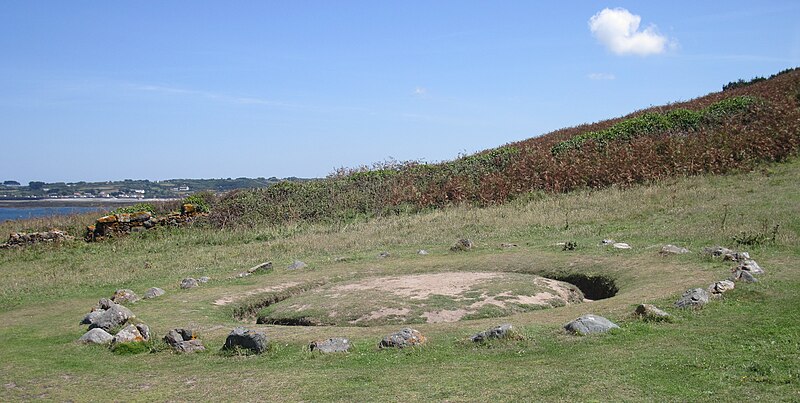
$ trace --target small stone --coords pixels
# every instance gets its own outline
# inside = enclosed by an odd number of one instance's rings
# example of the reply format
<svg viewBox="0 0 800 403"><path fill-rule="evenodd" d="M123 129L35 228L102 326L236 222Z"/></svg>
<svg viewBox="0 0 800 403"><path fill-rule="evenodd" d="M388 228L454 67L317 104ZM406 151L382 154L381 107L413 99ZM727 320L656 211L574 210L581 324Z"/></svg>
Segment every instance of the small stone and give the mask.
<svg viewBox="0 0 800 403"><path fill-rule="evenodd" d="M136 326L131 323L116 334L112 340L112 344L126 343L131 342L136 342L145 341L145 339Z"/></svg>
<svg viewBox="0 0 800 403"><path fill-rule="evenodd" d="M500 325L475 334L469 339L474 342L482 342L486 341L490 339L500 339L508 337L513 328L512 324L506 323Z"/></svg>
<svg viewBox="0 0 800 403"><path fill-rule="evenodd" d="M98 305L99 309L106 310L110 308L111 306L115 304L114 302L106 298L102 298L98 301Z"/></svg>
<svg viewBox="0 0 800 403"><path fill-rule="evenodd" d="M318 351L322 353L328 353L347 352L351 347L350 341L346 338L340 338L330 338L326 340L320 340L311 342L309 346L310 351Z"/></svg>
<svg viewBox="0 0 800 403"><path fill-rule="evenodd" d="M467 251L472 250L474 246L474 243L469 239L464 238L466 239L461 239L456 242L455 245L450 248L450 250L454 252Z"/></svg>
<svg viewBox="0 0 800 403"><path fill-rule="evenodd" d="M156 287L152 287L145 291L143 298L146 299L150 299L165 295L165 292L163 289Z"/></svg>
<svg viewBox="0 0 800 403"><path fill-rule="evenodd" d="M601 246L609 246L615 244L613 243L617 243L612 239L603 239L600 243Z"/></svg>
<svg viewBox="0 0 800 403"><path fill-rule="evenodd" d="M204 351L205 348L201 341L197 339L197 335L194 331L185 329L178 328L169 331L163 339L174 351L182 353L188 353L200 351Z"/></svg>
<svg viewBox="0 0 800 403"><path fill-rule="evenodd" d="M619 328L619 326L603 317L590 314L586 314L564 325L564 329L571 333L579 335L584 335L604 333L616 328Z"/></svg>
<svg viewBox="0 0 800 403"><path fill-rule="evenodd" d="M299 260L294 260L292 264L291 264L286 268L289 270L294 270L304 268L307 266L306 263L303 262Z"/></svg>
<svg viewBox="0 0 800 403"><path fill-rule="evenodd" d="M378 258L385 259L383 258L387 258L391 256L389 252L387 251L383 251L378 254Z"/></svg>
<svg viewBox="0 0 800 403"><path fill-rule="evenodd" d="M643 319L647 321L663 321L668 320L671 318L670 314L662 310L651 304L641 304L635 309L635 314L639 316Z"/></svg>
<svg viewBox="0 0 800 403"><path fill-rule="evenodd" d="M129 303L133 303L139 300L139 298L132 290L128 289L117 289L111 299L115 303L120 304Z"/></svg>
<svg viewBox="0 0 800 403"><path fill-rule="evenodd" d="M728 280L721 280L723 281L718 281L712 284L708 287L708 291L710 294L718 296L726 292L735 288L735 282Z"/></svg>
<svg viewBox="0 0 800 403"><path fill-rule="evenodd" d="M81 320L80 324L90 325L96 322L99 317L106 311L104 310L94 310L89 313Z"/></svg>
<svg viewBox="0 0 800 403"><path fill-rule="evenodd" d="M112 342L113 336L104 330L99 328L95 328L90 330L80 337L78 341L82 343L89 344L106 344Z"/></svg>
<svg viewBox="0 0 800 403"><path fill-rule="evenodd" d="M611 246L616 249L632 249L632 248L629 244L625 243L615 243Z"/></svg>
<svg viewBox="0 0 800 403"><path fill-rule="evenodd" d="M683 254L690 253L690 251L685 248L669 244L662 247L659 253L662 255L670 255Z"/></svg>
<svg viewBox="0 0 800 403"><path fill-rule="evenodd" d="M265 272L269 271L273 269L273 264L271 261L267 261L251 268L247 270L247 273Z"/></svg>
<svg viewBox="0 0 800 403"><path fill-rule="evenodd" d="M737 267L733 269L732 274L730 278L733 281L742 281L748 283L755 283L759 280L753 276L750 272L742 270Z"/></svg>
<svg viewBox="0 0 800 403"><path fill-rule="evenodd" d="M149 326L143 323L137 323L135 326L145 341L149 340L151 335L150 329Z"/></svg>
<svg viewBox="0 0 800 403"><path fill-rule="evenodd" d="M173 350L180 353L192 353L201 351L205 351L206 349L200 340L196 339L192 339L194 340L182 341L172 346Z"/></svg>
<svg viewBox="0 0 800 403"><path fill-rule="evenodd" d="M426 341L426 337L416 330L411 328L405 328L397 332L386 336L379 342L378 347L381 348L402 348L424 344Z"/></svg>
<svg viewBox="0 0 800 403"><path fill-rule="evenodd" d="M243 327L236 327L227 337L222 350L230 350L239 348L249 350L258 354L262 353L268 349L268 338L264 332L251 330Z"/></svg>
<svg viewBox="0 0 800 403"><path fill-rule="evenodd" d="M417 251L417 254L420 255L427 255L430 253L427 250L421 249Z"/></svg>
<svg viewBox="0 0 800 403"><path fill-rule="evenodd" d="M752 274L763 274L764 270L757 264L755 260L749 259L745 259L739 262L738 268L740 270L746 271Z"/></svg>
<svg viewBox="0 0 800 403"><path fill-rule="evenodd" d="M701 308L708 303L709 299L709 295L707 291L701 288L695 288L686 291L679 300L674 303L677 308Z"/></svg>
<svg viewBox="0 0 800 403"><path fill-rule="evenodd" d="M98 328L108 331L115 327L116 327L135 317L135 315L127 308L118 304L113 304L107 309L102 311L102 314L95 317L93 322L90 324L89 329Z"/></svg>
<svg viewBox="0 0 800 403"><path fill-rule="evenodd" d="M188 289L193 288L198 286L199 284L198 280L193 278L186 278L182 280L181 279L180 288L183 289Z"/></svg>
<svg viewBox="0 0 800 403"><path fill-rule="evenodd" d="M208 283L210 281L210 277L206 276L202 276L204 277L197 278L198 282L203 283Z"/></svg>
<svg viewBox="0 0 800 403"><path fill-rule="evenodd" d="M500 247L505 249L506 248L514 248L518 247L518 244L512 243L502 243L501 242Z"/></svg>

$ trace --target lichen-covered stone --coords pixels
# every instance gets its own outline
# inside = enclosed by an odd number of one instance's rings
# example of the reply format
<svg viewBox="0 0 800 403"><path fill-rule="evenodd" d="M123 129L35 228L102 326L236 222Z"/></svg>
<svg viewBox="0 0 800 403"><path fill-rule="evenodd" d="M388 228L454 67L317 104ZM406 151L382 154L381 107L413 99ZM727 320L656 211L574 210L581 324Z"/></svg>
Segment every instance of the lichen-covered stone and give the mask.
<svg viewBox="0 0 800 403"><path fill-rule="evenodd" d="M264 332L252 330L242 327L236 327L227 337L223 349L224 350L246 349L258 354L267 351L269 344L268 337Z"/></svg>
<svg viewBox="0 0 800 403"><path fill-rule="evenodd" d="M473 249L474 245L474 243L469 239L463 238L465 239L460 239L449 249L454 252L468 251Z"/></svg>
<svg viewBox="0 0 800 403"><path fill-rule="evenodd" d="M139 300L139 297L135 293L135 292L129 289L117 289L111 298L111 301L118 304L133 303Z"/></svg>
<svg viewBox="0 0 800 403"><path fill-rule="evenodd" d="M737 268L741 270L746 271L752 274L763 274L764 270L758 265L755 260L749 259L744 259L739 262Z"/></svg>
<svg viewBox="0 0 800 403"><path fill-rule="evenodd" d="M378 347L381 348L402 348L420 345L426 343L426 337L416 330L411 328L404 328L397 332L387 335L379 342Z"/></svg>
<svg viewBox="0 0 800 403"><path fill-rule="evenodd" d="M337 337L335 338L331 338L324 340L319 340L311 342L309 346L310 351L317 351L323 353L328 353L347 352L351 347L350 341L346 338Z"/></svg>
<svg viewBox="0 0 800 403"><path fill-rule="evenodd" d="M192 330L177 328L169 331L163 339L174 351L182 353L189 353L193 352L204 351L205 348L201 341L197 339L197 334Z"/></svg>
<svg viewBox="0 0 800 403"><path fill-rule="evenodd" d="M129 324L118 332L112 339L112 344L126 343L133 342L140 342L146 340L137 327L133 324Z"/></svg>
<svg viewBox="0 0 800 403"><path fill-rule="evenodd" d="M180 281L180 288L183 289L188 289L197 287L199 284L198 280L193 278L186 278Z"/></svg>
<svg viewBox="0 0 800 403"><path fill-rule="evenodd" d="M469 339L474 342L483 342L490 339L500 339L508 337L513 328L512 324L506 323L500 325L475 334Z"/></svg>
<svg viewBox="0 0 800 403"><path fill-rule="evenodd" d="M150 299L159 297L164 295L165 291L163 289L156 287L152 287L145 291L144 295L143 296L144 299Z"/></svg>
<svg viewBox="0 0 800 403"><path fill-rule="evenodd" d="M571 333L581 335L585 335L603 333L610 331L612 329L619 328L619 326L607 319L603 317L591 314L586 314L564 325L564 329Z"/></svg>
<svg viewBox="0 0 800 403"><path fill-rule="evenodd" d="M708 303L709 299L709 293L705 289L701 288L695 288L686 291L679 300L674 303L677 308L701 308Z"/></svg>
<svg viewBox="0 0 800 403"><path fill-rule="evenodd" d="M291 264L286 268L289 270L294 270L303 268L307 266L306 263L303 262L299 260L294 260L292 264Z"/></svg>
<svg viewBox="0 0 800 403"><path fill-rule="evenodd" d="M669 244L662 247L659 253L662 255L673 255L690 253L690 251L685 248Z"/></svg>
<svg viewBox="0 0 800 403"><path fill-rule="evenodd" d="M95 317L93 323L90 324L89 329L100 328L107 331L111 330L113 328L123 324L136 316L127 308L118 304L112 304L108 309L102 310L102 314Z"/></svg>
<svg viewBox="0 0 800 403"><path fill-rule="evenodd" d="M671 319L671 315L664 311L651 304L641 304L636 308L635 313L636 315L647 321L666 321Z"/></svg>
<svg viewBox="0 0 800 403"><path fill-rule="evenodd" d="M708 292L713 295L720 295L735 288L735 283L730 280L722 280L711 284L708 288Z"/></svg>
<svg viewBox="0 0 800 403"><path fill-rule="evenodd" d="M732 274L730 278L733 281L742 281L748 283L755 283L759 280L753 276L749 271L742 270L737 267L732 270Z"/></svg>

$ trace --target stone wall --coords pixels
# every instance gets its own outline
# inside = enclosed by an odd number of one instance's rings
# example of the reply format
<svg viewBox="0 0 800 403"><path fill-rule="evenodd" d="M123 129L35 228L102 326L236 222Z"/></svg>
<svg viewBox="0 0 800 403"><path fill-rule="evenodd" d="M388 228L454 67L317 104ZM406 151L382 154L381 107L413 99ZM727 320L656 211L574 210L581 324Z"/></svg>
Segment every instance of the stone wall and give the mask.
<svg viewBox="0 0 800 403"><path fill-rule="evenodd" d="M135 232L146 230L159 226L181 226L193 222L196 218L209 215L199 211L193 204L183 204L180 213L172 213L168 215L160 217L155 216L146 211L131 213L114 214L101 217L96 220L95 224L87 227L86 234L84 239L88 242L99 240L107 237L122 236Z"/></svg>
<svg viewBox="0 0 800 403"><path fill-rule="evenodd" d="M59 230L54 229L49 231L28 233L14 233L10 234L8 241L0 245L0 249L15 247L20 247L40 243L47 243L69 241L75 238Z"/></svg>

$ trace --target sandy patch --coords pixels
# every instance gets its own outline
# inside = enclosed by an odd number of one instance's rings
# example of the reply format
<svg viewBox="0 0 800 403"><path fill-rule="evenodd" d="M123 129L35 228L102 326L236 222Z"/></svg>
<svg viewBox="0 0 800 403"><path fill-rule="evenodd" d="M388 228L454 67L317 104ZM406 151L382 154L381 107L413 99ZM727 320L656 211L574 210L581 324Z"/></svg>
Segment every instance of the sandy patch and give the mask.
<svg viewBox="0 0 800 403"><path fill-rule="evenodd" d="M434 294L457 297L467 291L478 282L499 277L499 273L471 272L458 272L454 273L446 273L411 275L399 277L386 277L370 279L359 282L333 287L332 292L345 292L375 290L390 292L400 296L412 299L424 299Z"/></svg>
<svg viewBox="0 0 800 403"><path fill-rule="evenodd" d="M297 282L288 282L280 284L262 288L251 290L236 294L224 296L212 302L213 305L222 306L229 304L241 299L251 296L263 293L272 292L279 292L289 288L301 284Z"/></svg>
<svg viewBox="0 0 800 403"><path fill-rule="evenodd" d="M462 309L457 309L455 310L445 310L430 312L426 312L419 316L426 318L426 323L433 323L454 322L458 321L466 315L472 312Z"/></svg>

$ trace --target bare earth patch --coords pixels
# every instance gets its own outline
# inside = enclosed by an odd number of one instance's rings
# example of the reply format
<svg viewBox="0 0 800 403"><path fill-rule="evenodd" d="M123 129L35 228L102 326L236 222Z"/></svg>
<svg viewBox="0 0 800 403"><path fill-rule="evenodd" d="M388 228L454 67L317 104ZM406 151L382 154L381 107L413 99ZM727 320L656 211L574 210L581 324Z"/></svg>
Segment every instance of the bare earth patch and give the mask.
<svg viewBox="0 0 800 403"><path fill-rule="evenodd" d="M412 299L424 299L434 294L439 295L458 296L468 290L475 284L481 281L498 277L502 274L481 272L459 272L455 273L446 273L426 274L391 277L375 278L335 287L331 291L338 292L349 292L371 290L390 292L400 296Z"/></svg>
<svg viewBox="0 0 800 403"><path fill-rule="evenodd" d="M583 294L573 284L529 274L486 272L446 272L370 278L348 283L331 284L317 288L267 307L259 313L259 318L264 318L266 324L271 321L312 320L318 324L367 326L394 323L431 323L452 322L472 318L505 316L515 313L561 306L583 302Z"/></svg>

